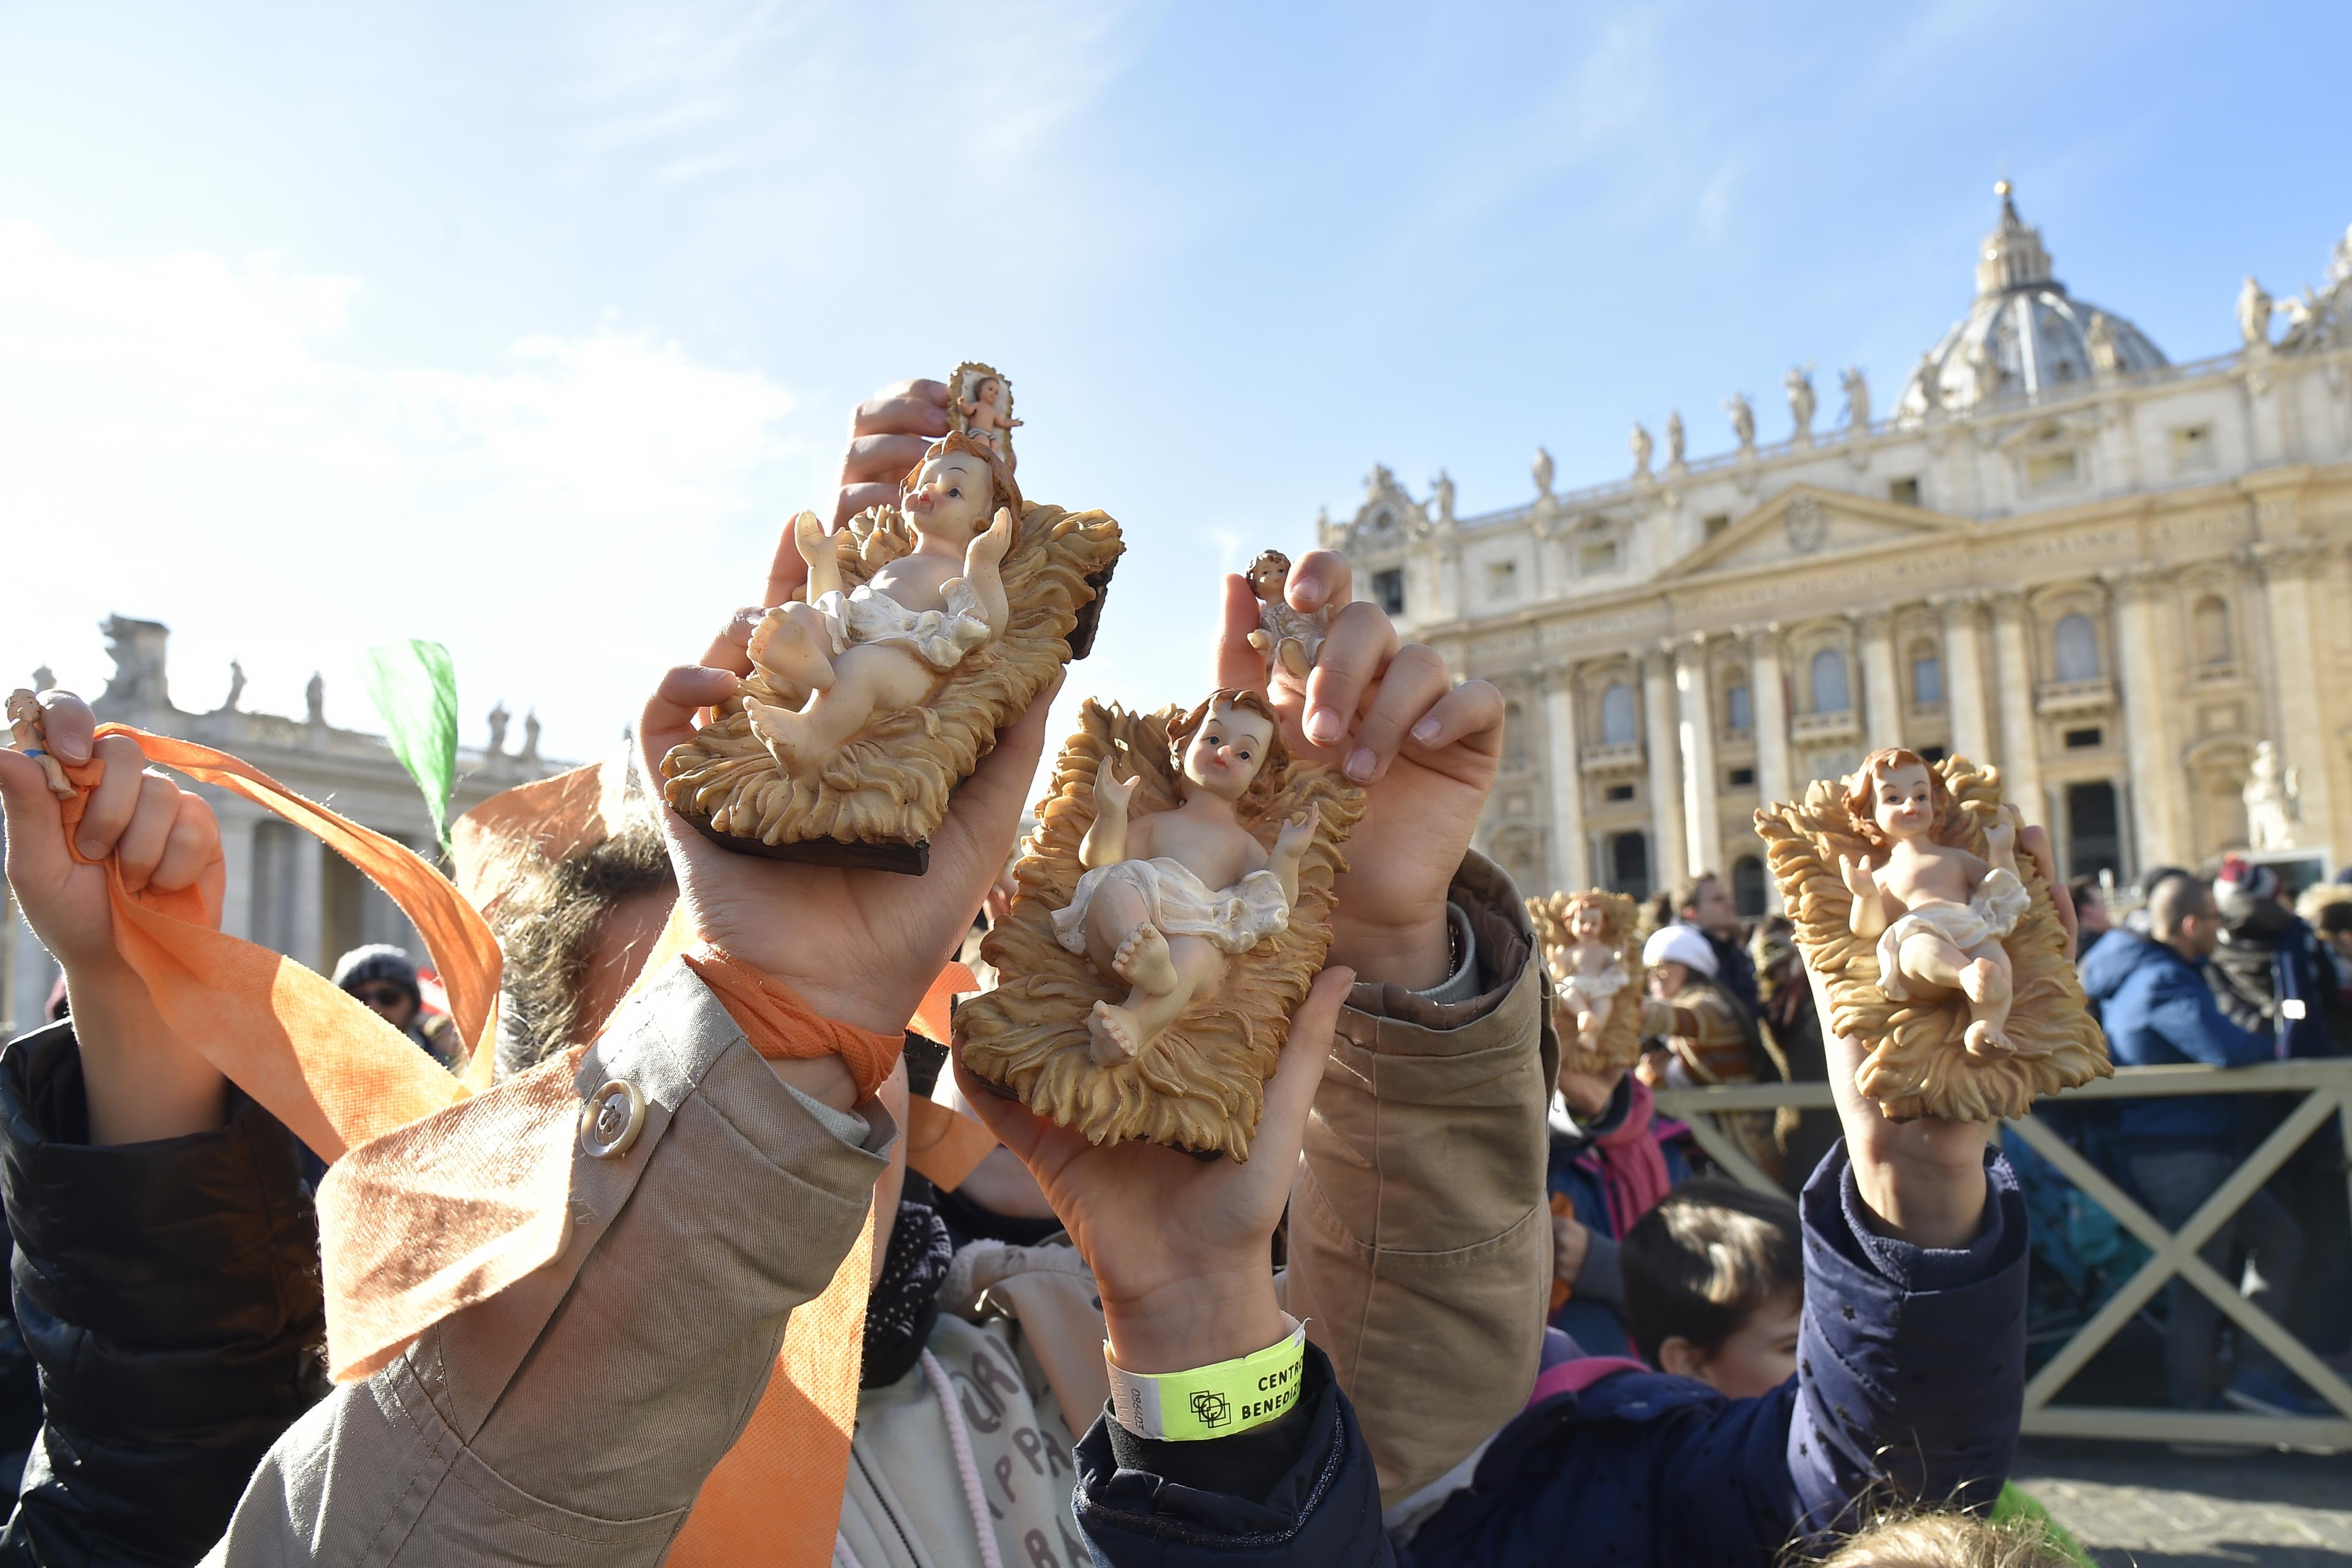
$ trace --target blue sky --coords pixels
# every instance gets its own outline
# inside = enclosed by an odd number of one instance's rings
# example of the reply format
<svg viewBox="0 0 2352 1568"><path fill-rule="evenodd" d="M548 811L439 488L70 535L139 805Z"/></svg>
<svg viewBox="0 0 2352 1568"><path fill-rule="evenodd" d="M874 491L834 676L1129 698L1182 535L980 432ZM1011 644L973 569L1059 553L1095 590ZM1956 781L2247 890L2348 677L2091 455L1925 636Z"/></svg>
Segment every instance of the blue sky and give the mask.
<svg viewBox="0 0 2352 1568"><path fill-rule="evenodd" d="M2315 277L2352 214L2341 113L2352 10L2000 3L1857 6L779 5L698 2L277 7L224 2L202 7L0 4L0 499L11 555L0 670L19 680L39 661L93 689L107 670L94 623L111 611L172 622L181 704L210 706L241 655L253 707L299 712L302 682L322 668L337 721L370 727L352 656L372 641L436 637L456 653L471 742L491 701L540 709L551 753L591 755L614 737L656 669L699 648L716 617L755 589L778 525L825 494L850 404L881 382L987 357L1015 377L1031 496L1113 511L1131 540L1098 652L1073 686L1148 705L1198 694L1219 574L1266 543L1304 547L1318 504L1351 511L1369 465L1384 460L1419 494L1444 464L1466 513L1524 499L1533 447L1549 446L1565 488L1621 473L1629 421L1683 410L1695 457L1729 445L1720 400L1750 392L1767 441L1785 432L1780 375L1810 362L1831 423L1839 365L1864 364L1881 400L1969 299L1971 258L2005 173L2075 293L2133 318L2177 361L2225 351L2242 274L2284 296Z"/></svg>

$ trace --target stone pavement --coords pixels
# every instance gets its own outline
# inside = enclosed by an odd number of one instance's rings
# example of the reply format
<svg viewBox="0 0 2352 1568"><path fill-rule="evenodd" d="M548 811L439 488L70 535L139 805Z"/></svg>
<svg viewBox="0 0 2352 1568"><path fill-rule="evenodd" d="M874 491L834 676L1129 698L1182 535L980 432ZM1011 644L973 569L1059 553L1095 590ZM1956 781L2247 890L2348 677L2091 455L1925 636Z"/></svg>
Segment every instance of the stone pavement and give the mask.
<svg viewBox="0 0 2352 1568"><path fill-rule="evenodd" d="M2104 1568L2215 1568L2248 1564L2267 1568L2340 1568L2352 1562L2352 1455L2317 1456L2268 1453L2217 1458L2187 1458L2158 1444L2095 1443L2037 1439L2024 1444L2012 1479L2082 1541Z"/></svg>

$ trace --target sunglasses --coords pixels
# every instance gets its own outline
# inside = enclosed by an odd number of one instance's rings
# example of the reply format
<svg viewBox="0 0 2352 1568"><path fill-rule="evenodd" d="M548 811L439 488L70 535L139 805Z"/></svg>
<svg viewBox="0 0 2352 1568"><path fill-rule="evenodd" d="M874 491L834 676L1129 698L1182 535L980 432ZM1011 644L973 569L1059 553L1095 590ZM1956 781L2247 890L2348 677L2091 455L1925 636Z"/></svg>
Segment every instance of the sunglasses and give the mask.
<svg viewBox="0 0 2352 1568"><path fill-rule="evenodd" d="M353 989L350 994L364 1004L390 1005L408 1000L406 990L389 984L368 984Z"/></svg>

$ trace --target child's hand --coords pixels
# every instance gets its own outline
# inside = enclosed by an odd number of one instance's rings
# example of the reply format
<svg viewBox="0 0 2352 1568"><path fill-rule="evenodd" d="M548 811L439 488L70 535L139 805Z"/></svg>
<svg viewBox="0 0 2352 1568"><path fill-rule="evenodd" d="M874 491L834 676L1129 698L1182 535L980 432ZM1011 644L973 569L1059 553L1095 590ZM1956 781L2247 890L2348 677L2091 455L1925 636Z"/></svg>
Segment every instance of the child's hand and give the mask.
<svg viewBox="0 0 2352 1568"><path fill-rule="evenodd" d="M2022 820L2021 814L2014 805L2004 805L2000 814L1985 829L1989 854L1995 858L2008 858L2013 855Z"/></svg>
<svg viewBox="0 0 2352 1568"><path fill-rule="evenodd" d="M1563 1283L1573 1286L1590 1249L1591 1230L1571 1214L1559 1214L1551 1216L1555 1245L1554 1277Z"/></svg>
<svg viewBox="0 0 2352 1568"><path fill-rule="evenodd" d="M795 549L804 566L812 568L832 552L834 546L821 521L813 511L803 510L794 518L792 532Z"/></svg>
<svg viewBox="0 0 2352 1568"><path fill-rule="evenodd" d="M1140 775L1132 776L1123 781L1118 777L1118 760L1114 754L1105 756L1098 764L1095 783L1095 795L1098 816L1106 809L1125 812L1129 806Z"/></svg>

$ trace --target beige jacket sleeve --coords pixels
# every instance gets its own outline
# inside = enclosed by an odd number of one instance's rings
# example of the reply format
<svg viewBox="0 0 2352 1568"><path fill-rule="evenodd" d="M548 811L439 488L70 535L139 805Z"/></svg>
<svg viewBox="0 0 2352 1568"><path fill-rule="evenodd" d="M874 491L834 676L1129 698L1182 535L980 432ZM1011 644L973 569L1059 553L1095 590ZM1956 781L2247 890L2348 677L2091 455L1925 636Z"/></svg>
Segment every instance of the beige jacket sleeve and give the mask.
<svg viewBox="0 0 2352 1568"><path fill-rule="evenodd" d="M1332 1357L1340 1384L1356 1406L1386 1500L1392 1503L1449 1471L1523 1405L1538 1371L1551 1268L1546 1110L1559 1060L1545 976L1520 896L1501 869L1474 852L1459 869L1448 897L1470 919L1482 988L1473 1000L1442 1006L1398 987L1360 983L1346 1011L1314 1110L1291 1199L1286 1306Z"/></svg>
<svg viewBox="0 0 2352 1568"><path fill-rule="evenodd" d="M663 1560L705 1478L740 1432L766 1383L791 1310L822 1291L860 1230L894 1126L876 1104L845 1116L784 1086L712 994L680 962L619 1011L577 1075L583 1099L612 1079L635 1085L647 1105L642 1131L617 1158L573 1157L572 1237L559 1259L485 1302L447 1318L372 1379L341 1386L282 1436L263 1460L208 1563L373 1565L485 1563L650 1568Z"/></svg>

